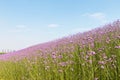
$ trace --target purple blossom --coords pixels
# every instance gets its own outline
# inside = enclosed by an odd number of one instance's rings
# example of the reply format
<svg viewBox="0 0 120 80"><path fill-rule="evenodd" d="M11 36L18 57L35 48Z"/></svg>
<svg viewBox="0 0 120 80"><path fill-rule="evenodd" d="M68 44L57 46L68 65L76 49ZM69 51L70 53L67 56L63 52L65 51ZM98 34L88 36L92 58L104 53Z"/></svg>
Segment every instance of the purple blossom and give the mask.
<svg viewBox="0 0 120 80"><path fill-rule="evenodd" d="M99 61L98 64L105 65L107 63L104 61Z"/></svg>
<svg viewBox="0 0 120 80"><path fill-rule="evenodd" d="M53 60L54 59L58 57L56 55L52 55Z"/></svg>
<svg viewBox="0 0 120 80"><path fill-rule="evenodd" d="M115 48L120 49L120 46L115 46Z"/></svg>
<svg viewBox="0 0 120 80"><path fill-rule="evenodd" d="M89 51L87 54L90 56L95 55L97 53L94 51Z"/></svg>
<svg viewBox="0 0 120 80"><path fill-rule="evenodd" d="M60 62L59 65L63 67L67 65L67 63L65 62Z"/></svg>

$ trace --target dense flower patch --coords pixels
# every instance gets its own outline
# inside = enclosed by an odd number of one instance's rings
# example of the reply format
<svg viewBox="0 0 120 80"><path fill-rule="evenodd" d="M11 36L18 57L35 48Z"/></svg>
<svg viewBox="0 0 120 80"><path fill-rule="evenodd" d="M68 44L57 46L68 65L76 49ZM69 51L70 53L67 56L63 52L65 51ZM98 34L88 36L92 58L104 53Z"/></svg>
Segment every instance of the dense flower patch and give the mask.
<svg viewBox="0 0 120 80"><path fill-rule="evenodd" d="M112 23L99 28L94 29L90 31L82 33L78 33L78 34L56 40L49 42L37 45L18 51L11 53L0 55L0 70L1 68L0 75L0 79L7 80L119 80L120 78L120 22L119 20Z"/></svg>

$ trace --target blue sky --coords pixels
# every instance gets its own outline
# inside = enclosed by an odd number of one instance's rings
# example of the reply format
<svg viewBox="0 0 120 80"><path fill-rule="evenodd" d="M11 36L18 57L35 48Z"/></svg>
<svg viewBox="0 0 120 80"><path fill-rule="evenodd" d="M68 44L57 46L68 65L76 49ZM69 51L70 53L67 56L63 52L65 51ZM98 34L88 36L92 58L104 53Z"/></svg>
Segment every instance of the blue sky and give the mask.
<svg viewBox="0 0 120 80"><path fill-rule="evenodd" d="M120 19L120 9L119 11L120 5L119 6L120 0L0 0L0 46L0 50L4 49L17 50L33 45L44 42L52 40L66 36L71 35L69 34L74 34L78 32L83 32L94 28L99 27L107 23L111 22L115 20Z"/></svg>

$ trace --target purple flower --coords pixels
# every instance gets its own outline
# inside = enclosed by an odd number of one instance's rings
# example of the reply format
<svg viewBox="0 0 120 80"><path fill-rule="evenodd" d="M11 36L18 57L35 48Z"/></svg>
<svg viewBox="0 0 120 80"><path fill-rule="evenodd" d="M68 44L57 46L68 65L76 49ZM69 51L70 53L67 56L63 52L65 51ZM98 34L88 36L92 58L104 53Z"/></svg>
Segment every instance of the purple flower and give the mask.
<svg viewBox="0 0 120 80"><path fill-rule="evenodd" d="M89 51L88 54L90 56L95 55L97 53L93 51Z"/></svg>
<svg viewBox="0 0 120 80"><path fill-rule="evenodd" d="M98 64L99 64L103 65L107 63L104 61L99 61Z"/></svg>
<svg viewBox="0 0 120 80"><path fill-rule="evenodd" d="M67 65L67 63L65 62L60 62L59 65L63 67Z"/></svg>
<svg viewBox="0 0 120 80"><path fill-rule="evenodd" d="M56 57L56 55L52 55L52 58L55 59Z"/></svg>
<svg viewBox="0 0 120 80"><path fill-rule="evenodd" d="M91 64L92 64L93 61L91 60L86 61Z"/></svg>
<svg viewBox="0 0 120 80"><path fill-rule="evenodd" d="M58 55L59 60L60 59L64 57L62 55Z"/></svg>
<svg viewBox="0 0 120 80"><path fill-rule="evenodd" d="M105 53L103 53L102 56L104 59L107 59L107 57Z"/></svg>
<svg viewBox="0 0 120 80"><path fill-rule="evenodd" d="M120 49L120 46L115 46L115 48Z"/></svg>

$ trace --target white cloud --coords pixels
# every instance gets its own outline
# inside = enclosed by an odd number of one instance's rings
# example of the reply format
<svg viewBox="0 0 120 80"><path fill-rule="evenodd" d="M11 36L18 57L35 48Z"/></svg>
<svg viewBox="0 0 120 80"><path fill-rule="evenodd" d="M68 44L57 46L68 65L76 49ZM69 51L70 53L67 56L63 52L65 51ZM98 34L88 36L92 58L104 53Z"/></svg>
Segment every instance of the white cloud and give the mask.
<svg viewBox="0 0 120 80"><path fill-rule="evenodd" d="M48 27L53 28L59 27L59 25L57 24L49 24Z"/></svg>
<svg viewBox="0 0 120 80"><path fill-rule="evenodd" d="M28 26L24 25L16 25L16 28L26 28Z"/></svg>
<svg viewBox="0 0 120 80"><path fill-rule="evenodd" d="M29 30L29 27L28 29L26 25L16 25L15 27L8 31L9 32L19 33L20 32L25 32Z"/></svg>
<svg viewBox="0 0 120 80"><path fill-rule="evenodd" d="M71 31L74 33L83 32L91 30L93 28L88 27L84 28L86 27L82 27L80 28L76 28Z"/></svg>
<svg viewBox="0 0 120 80"><path fill-rule="evenodd" d="M103 13L97 12L99 13L94 13L89 15L90 17L101 20L101 19L105 19L106 17L107 16Z"/></svg>
<svg viewBox="0 0 120 80"><path fill-rule="evenodd" d="M97 12L93 13L86 13L81 16L86 16L92 19L98 20L103 23L106 23L107 22L107 18L105 13L100 12Z"/></svg>

